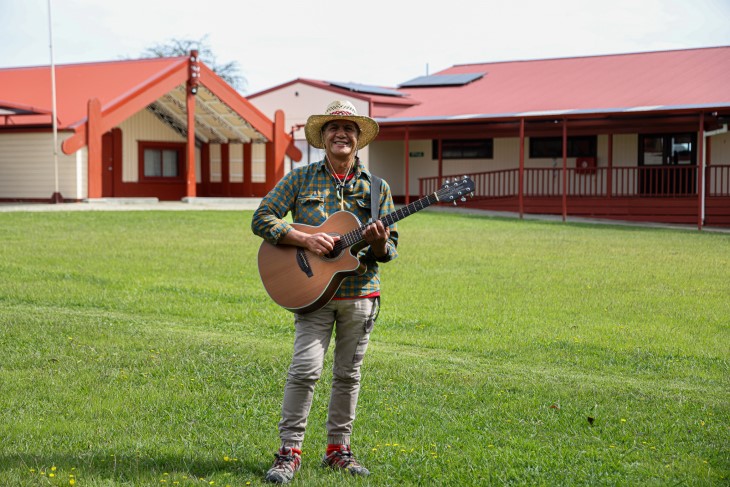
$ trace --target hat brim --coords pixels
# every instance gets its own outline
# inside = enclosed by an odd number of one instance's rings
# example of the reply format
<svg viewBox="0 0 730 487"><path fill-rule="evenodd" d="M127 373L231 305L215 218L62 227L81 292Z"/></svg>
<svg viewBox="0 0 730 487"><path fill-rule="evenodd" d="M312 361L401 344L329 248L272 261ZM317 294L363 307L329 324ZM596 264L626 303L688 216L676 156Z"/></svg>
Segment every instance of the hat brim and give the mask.
<svg viewBox="0 0 730 487"><path fill-rule="evenodd" d="M322 127L328 122L335 120L347 120L357 124L360 130L358 139L357 148L360 149L368 145L377 135L379 131L379 127L376 121L370 117L362 116L324 115L313 115L309 117L305 126L305 132L306 138L309 144L316 148L324 149L324 144L322 138Z"/></svg>

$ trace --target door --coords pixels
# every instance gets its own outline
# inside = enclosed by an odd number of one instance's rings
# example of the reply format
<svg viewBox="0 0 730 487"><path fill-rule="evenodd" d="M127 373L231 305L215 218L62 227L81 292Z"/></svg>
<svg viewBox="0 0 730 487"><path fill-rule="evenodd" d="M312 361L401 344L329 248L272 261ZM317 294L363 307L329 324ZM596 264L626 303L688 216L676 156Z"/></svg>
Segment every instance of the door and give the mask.
<svg viewBox="0 0 730 487"><path fill-rule="evenodd" d="M643 134L639 136L639 192L643 195L665 196L688 195L696 194L696 163L697 157L696 150L696 133L682 133L680 134Z"/></svg>
<svg viewBox="0 0 730 487"><path fill-rule="evenodd" d="M121 169L121 129L115 128L106 133L102 137L102 197L115 197L114 187L115 183L115 176Z"/></svg>

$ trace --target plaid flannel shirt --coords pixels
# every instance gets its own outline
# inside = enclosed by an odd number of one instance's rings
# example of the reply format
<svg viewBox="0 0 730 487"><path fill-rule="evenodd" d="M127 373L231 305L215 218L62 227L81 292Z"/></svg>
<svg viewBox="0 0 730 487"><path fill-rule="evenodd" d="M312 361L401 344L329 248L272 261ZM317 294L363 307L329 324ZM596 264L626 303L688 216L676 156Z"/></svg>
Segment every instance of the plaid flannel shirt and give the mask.
<svg viewBox="0 0 730 487"><path fill-rule="evenodd" d="M254 214L251 226L254 233L274 244L292 230L292 226L283 218L290 211L294 222L318 227L331 215L340 210L340 202L337 197L335 183L323 160L291 171L267 194ZM397 223L390 226L390 238L388 242L386 255L378 259L368 245L358 253L359 260L368 266L364 275L348 277L344 280L334 298L351 298L373 294L380 291L380 282L378 262L387 262L397 257ZM362 224L371 220L370 197L371 176L357 159L353 182L344 188L344 209L355 215ZM395 211L389 186L386 182L381 181L379 219Z"/></svg>

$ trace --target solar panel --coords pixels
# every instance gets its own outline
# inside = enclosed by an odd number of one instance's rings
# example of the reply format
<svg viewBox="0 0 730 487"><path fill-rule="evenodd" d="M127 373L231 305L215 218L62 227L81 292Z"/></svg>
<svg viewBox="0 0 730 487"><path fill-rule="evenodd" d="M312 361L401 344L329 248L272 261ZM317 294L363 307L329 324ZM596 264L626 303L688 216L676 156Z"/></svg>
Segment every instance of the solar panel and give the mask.
<svg viewBox="0 0 730 487"><path fill-rule="evenodd" d="M400 84L398 88L413 87L424 87L447 86L461 86L470 83L483 77L487 73L465 73L461 74L431 75L418 77Z"/></svg>
<svg viewBox="0 0 730 487"><path fill-rule="evenodd" d="M385 88L377 86L354 83L332 82L330 80L329 84L336 87L347 89L351 91L377 95L392 96L402 97L406 95L394 89Z"/></svg>

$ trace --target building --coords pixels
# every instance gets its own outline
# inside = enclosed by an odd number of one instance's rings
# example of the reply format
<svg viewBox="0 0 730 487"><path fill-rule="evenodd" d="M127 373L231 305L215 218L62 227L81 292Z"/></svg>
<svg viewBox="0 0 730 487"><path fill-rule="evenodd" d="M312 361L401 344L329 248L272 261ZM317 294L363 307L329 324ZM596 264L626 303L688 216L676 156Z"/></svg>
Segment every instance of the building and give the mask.
<svg viewBox="0 0 730 487"><path fill-rule="evenodd" d="M284 114L280 110L268 118L199 60L194 50L190 56L68 65L57 66L53 72L49 66L0 69L0 201L76 201L112 197L148 197L169 200L206 196L263 196L283 174L287 156L297 160L301 157L285 127ZM55 131L53 120L53 95L57 100Z"/></svg>
<svg viewBox="0 0 730 487"><path fill-rule="evenodd" d="M309 114L321 112L328 102L341 97L353 101L359 112L377 119L381 128L378 138L360 154L370 170L388 180L398 201L405 203L435 191L446 179L469 173L476 182L475 198L468 203L471 207L518 212L581 216L625 220L730 226L730 134L726 131L730 113L730 46L709 48L569 58L460 65L389 88L346 82L297 79L247 97L267 115L278 109L286 110L295 144L303 153L303 162L319 157L308 150L301 127Z"/></svg>

